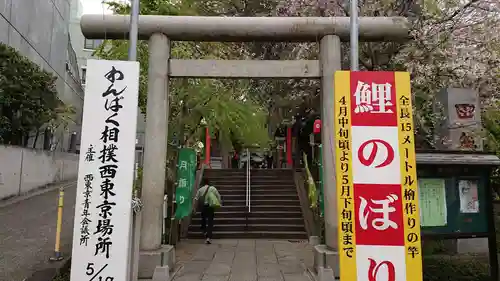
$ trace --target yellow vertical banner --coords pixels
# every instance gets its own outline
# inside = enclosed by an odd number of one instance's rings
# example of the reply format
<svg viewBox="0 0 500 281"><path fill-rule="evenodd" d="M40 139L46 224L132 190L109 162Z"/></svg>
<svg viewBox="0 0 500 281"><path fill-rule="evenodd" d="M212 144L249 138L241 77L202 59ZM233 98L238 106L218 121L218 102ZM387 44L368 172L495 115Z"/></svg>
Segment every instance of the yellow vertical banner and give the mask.
<svg viewBox="0 0 500 281"><path fill-rule="evenodd" d="M410 76L408 72L395 72L395 80L397 104L398 124L398 136L400 156L401 183L403 199L403 215L405 242L406 266L406 281L423 281L422 266L422 252L421 245L420 216L418 200L416 160L414 137L414 127L412 111Z"/></svg>
<svg viewBox="0 0 500 281"><path fill-rule="evenodd" d="M334 115L335 113L333 128L335 132L335 138L331 141L335 142L336 176L337 203L338 227L338 250L340 258L340 280L351 281L357 280L356 263L355 221L354 194L352 178L352 150L351 129L351 104L350 71L337 71L335 74L335 106Z"/></svg>

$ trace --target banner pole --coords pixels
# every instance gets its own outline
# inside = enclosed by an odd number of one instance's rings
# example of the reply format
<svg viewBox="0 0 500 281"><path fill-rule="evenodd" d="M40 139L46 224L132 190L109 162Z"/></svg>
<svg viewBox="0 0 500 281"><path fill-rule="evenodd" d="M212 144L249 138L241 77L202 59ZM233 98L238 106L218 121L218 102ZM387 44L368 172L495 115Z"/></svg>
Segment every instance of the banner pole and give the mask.
<svg viewBox="0 0 500 281"><path fill-rule="evenodd" d="M350 60L351 64L351 71L359 71L359 45L358 38L359 34L358 11L358 0L351 0L350 17L350 52L351 56Z"/></svg>

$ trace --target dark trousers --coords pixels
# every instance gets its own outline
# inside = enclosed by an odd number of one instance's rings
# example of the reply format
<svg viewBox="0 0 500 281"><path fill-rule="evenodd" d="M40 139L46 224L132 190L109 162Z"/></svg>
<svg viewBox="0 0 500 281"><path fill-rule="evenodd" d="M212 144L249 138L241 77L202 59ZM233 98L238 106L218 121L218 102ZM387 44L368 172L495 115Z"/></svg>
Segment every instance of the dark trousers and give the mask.
<svg viewBox="0 0 500 281"><path fill-rule="evenodd" d="M202 231L206 234L206 238L212 238L212 234L214 221L214 215L215 211L213 207L211 207L208 205L203 205L203 207L201 211L201 227Z"/></svg>
<svg viewBox="0 0 500 281"><path fill-rule="evenodd" d="M271 158L267 158L266 160L267 164L267 168L270 169L274 168L273 167L273 159Z"/></svg>
<svg viewBox="0 0 500 281"><path fill-rule="evenodd" d="M239 168L238 165L238 159L232 158L231 163L231 168L235 169Z"/></svg>

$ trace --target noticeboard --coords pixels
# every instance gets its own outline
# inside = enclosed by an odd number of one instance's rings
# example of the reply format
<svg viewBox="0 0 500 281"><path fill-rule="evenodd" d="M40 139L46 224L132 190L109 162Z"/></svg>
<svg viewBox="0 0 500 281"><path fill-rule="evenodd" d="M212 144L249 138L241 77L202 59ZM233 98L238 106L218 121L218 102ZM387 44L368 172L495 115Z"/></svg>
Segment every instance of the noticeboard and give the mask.
<svg viewBox="0 0 500 281"><path fill-rule="evenodd" d="M434 168L434 173L429 173L421 172L418 178L421 227L424 236L438 236L461 237L465 238L470 237L486 237L488 234L488 210L489 206L486 177L485 172L480 170L472 170L465 171L459 168L443 170Z"/></svg>

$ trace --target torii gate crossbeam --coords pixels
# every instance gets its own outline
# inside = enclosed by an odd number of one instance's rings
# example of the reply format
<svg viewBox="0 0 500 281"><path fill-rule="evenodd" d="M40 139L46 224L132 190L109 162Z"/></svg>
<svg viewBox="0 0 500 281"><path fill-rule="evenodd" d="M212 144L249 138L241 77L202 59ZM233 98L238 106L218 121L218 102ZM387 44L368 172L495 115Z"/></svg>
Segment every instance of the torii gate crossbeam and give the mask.
<svg viewBox="0 0 500 281"><path fill-rule="evenodd" d="M147 107L142 200L144 204L143 210L140 242L141 252L139 274L139 278L152 278L155 266L159 266L161 251L162 210L165 176L169 108L168 103L169 96L168 81L169 77L242 78L298 78L321 79L321 98L322 110L321 117L323 121L322 136L324 165L326 242L328 249L326 260L338 277L337 236L337 205L335 173L329 171L335 171L334 154L334 72L341 69L341 58L340 41L349 41L349 17L208 17L139 15L138 34L140 39L149 40L148 96ZM177 41L203 41L236 42L262 41L273 42L320 42L320 61L266 61L182 60L170 59L170 40ZM359 37L361 41L403 41L409 39L409 21L401 17L360 17L359 22ZM84 15L81 19L82 33L89 39L124 39L128 37L130 17L122 15Z"/></svg>
<svg viewBox="0 0 500 281"><path fill-rule="evenodd" d="M325 35L337 35L344 41L349 41L350 17L209 17L140 15L138 23L138 39L147 40L155 33L165 34L171 41L186 41L243 42L256 41L279 42L315 42ZM401 17L359 17L359 36L361 41L401 41L409 38L409 32L408 19ZM122 15L82 15L81 26L84 36L89 39L117 39L122 40L128 37L130 17Z"/></svg>

